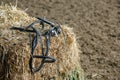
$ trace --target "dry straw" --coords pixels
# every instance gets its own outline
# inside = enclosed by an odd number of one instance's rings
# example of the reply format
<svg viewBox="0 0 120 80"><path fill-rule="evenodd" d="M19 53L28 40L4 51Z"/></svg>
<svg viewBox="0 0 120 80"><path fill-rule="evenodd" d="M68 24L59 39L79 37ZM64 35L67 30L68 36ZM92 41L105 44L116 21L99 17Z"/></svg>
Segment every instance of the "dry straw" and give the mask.
<svg viewBox="0 0 120 80"><path fill-rule="evenodd" d="M30 51L29 34L27 33L22 32L14 30L10 30L11 27L14 26L18 27L23 26L25 26L29 24L35 20L35 18L29 17L25 12L14 6L5 5L1 5L0 8L0 80L50 80L83 80L83 72L80 65L79 60L79 54L80 50L78 50L78 46L76 42L75 34L73 33L72 29L68 27L63 25L62 27L65 34L65 39L64 36L61 34L60 36L51 38L51 42L49 54L55 58L56 58L56 62L54 63L46 63L40 72L34 74L34 75L30 73L29 65ZM40 46L39 45L36 51L36 52L40 54L41 50ZM38 60L36 61L39 62ZM41 63L37 63L39 64Z"/></svg>

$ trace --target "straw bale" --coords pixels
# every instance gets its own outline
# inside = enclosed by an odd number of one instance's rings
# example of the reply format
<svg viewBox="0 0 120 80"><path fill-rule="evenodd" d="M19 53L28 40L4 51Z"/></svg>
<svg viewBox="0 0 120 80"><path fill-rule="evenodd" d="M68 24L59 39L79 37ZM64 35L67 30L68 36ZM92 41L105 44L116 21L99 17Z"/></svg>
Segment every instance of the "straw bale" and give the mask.
<svg viewBox="0 0 120 80"><path fill-rule="evenodd" d="M62 27L63 31L65 35L64 37L61 33L58 37L53 37L51 38L51 42L49 54L56 59L56 62L54 63L46 63L41 70L41 71L34 74L31 74L29 67L30 49L29 33L22 32L15 30L11 30L9 29L13 26L19 27L24 26L26 26L35 20L35 18L31 17L22 10L19 9L14 6L5 5L1 5L0 8L0 80L50 80L48 79L55 80L73 80L73 78L77 78L74 80L80 80L83 72L80 65L79 61L79 54L80 50L78 48L78 44L77 44L75 35L72 30L72 29L66 26L67 25L62 25ZM41 49L39 45L38 46L35 53L40 54L41 54ZM39 60L36 60L36 64L34 65L39 65L41 60L37 59Z"/></svg>

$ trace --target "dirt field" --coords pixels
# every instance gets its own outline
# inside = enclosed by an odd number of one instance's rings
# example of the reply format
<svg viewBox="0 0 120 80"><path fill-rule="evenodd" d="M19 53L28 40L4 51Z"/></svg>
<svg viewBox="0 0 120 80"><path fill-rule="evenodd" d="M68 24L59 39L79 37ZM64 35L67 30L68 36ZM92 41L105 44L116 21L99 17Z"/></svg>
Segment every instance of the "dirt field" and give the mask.
<svg viewBox="0 0 120 80"><path fill-rule="evenodd" d="M45 17L50 20L55 20L62 24L66 24L74 29L75 32L77 36L77 40L79 45L80 45L82 52L80 55L81 60L80 61L81 64L83 69L84 69L85 73L86 80L120 80L120 0L18 0L18 7L22 8L23 10L27 10L26 12L31 16L36 17L34 16L42 17L46 16ZM8 3L10 2L14 4L15 4L15 0L2 0L4 3Z"/></svg>

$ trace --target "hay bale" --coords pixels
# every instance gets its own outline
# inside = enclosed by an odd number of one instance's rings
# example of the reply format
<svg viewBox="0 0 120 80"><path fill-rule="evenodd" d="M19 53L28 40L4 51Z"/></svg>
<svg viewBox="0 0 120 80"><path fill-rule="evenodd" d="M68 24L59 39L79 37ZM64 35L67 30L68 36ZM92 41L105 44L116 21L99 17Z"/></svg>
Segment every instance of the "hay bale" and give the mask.
<svg viewBox="0 0 120 80"><path fill-rule="evenodd" d="M35 20L35 18L27 16L29 15L25 13L25 12L14 6L5 5L1 5L3 6L0 6L0 80L50 80L48 79L55 80L82 80L83 74L79 61L79 54L80 50L78 50L78 47L76 41L75 35L72 30L72 29L68 27L63 25L62 27L65 34L66 40L64 44L64 36L61 34L60 36L51 38L51 42L49 54L55 58L56 58L56 62L54 63L46 63L40 72L34 74L33 76L30 71L29 66L30 50L31 52L29 39L28 35L30 35L27 33L9 29L13 26L18 26L18 27L22 26L26 26ZM41 53L41 49L39 45L36 51L40 54ZM36 60L38 63L39 64L40 60Z"/></svg>

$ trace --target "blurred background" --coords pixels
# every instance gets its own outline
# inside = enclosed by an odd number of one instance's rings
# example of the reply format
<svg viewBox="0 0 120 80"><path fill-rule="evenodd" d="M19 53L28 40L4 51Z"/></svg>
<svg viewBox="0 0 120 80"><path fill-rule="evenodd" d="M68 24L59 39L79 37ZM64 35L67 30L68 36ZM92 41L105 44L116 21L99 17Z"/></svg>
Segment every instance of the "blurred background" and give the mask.
<svg viewBox="0 0 120 80"><path fill-rule="evenodd" d="M80 51L81 49L82 53L80 53L80 63L85 72L85 76L86 80L120 80L120 0L0 0L0 4L9 4L16 5L16 1L17 3L17 7L21 8L21 9L26 11L30 16L35 17L44 17L49 20L51 21L53 20L58 22L63 25L67 25L72 28L76 34L77 41L80 47Z"/></svg>

